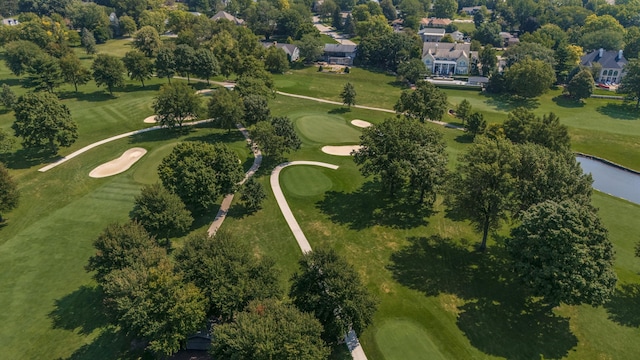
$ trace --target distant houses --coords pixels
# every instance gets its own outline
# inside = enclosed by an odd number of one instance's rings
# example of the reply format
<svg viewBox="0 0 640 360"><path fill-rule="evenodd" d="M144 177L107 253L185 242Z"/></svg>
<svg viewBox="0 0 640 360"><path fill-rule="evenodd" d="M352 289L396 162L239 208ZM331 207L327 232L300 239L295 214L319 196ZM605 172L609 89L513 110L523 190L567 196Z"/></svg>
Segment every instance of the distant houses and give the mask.
<svg viewBox="0 0 640 360"><path fill-rule="evenodd" d="M16 26L20 24L19 20L12 18L5 18L7 19L2 19L2 25L9 26Z"/></svg>
<svg viewBox="0 0 640 360"><path fill-rule="evenodd" d="M581 58L581 65L589 68L593 67L593 64L598 63L602 68L599 74L594 80L601 83L609 83L618 84L624 76L624 67L628 62L624 57L623 50L615 51L606 51L602 48L585 55Z"/></svg>
<svg viewBox="0 0 640 360"><path fill-rule="evenodd" d="M423 42L438 42L442 40L442 39L445 35L445 29L443 28L424 28L420 30L419 30L418 34L421 38Z"/></svg>

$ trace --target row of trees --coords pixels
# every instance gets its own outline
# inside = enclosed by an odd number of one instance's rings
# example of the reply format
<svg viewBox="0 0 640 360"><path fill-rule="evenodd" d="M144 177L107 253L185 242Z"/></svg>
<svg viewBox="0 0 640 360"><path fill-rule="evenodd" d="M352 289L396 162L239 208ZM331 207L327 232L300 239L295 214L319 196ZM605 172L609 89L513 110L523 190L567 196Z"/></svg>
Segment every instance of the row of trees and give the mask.
<svg viewBox="0 0 640 360"><path fill-rule="evenodd" d="M355 153L354 160L364 175L378 178L383 188L391 194L409 195L420 193L420 202L426 198L428 207L433 204L437 194L443 194L449 212L462 219L468 219L482 235L480 250L486 250L488 235L508 219L517 222L506 245L515 269L534 296L542 296L547 303L555 306L560 302L571 304L585 303L599 305L605 302L615 289L616 278L613 268L613 255L612 246L591 202L591 177L584 174L570 150L567 130L552 113L538 118L526 109L516 109L499 129L492 130L491 137L477 136L471 148L459 158L455 171L448 173L445 145L439 132L420 123L415 118L389 119L364 130L361 139L362 148Z"/></svg>
<svg viewBox="0 0 640 360"><path fill-rule="evenodd" d="M326 359L330 353L328 345L336 344L351 329L360 331L370 324L376 308L376 301L366 289L354 268L334 252L321 250L303 256L300 262L300 270L293 275L289 296L290 302L284 301L273 259L265 257L256 258L245 243L232 238L228 233L218 232L213 238L203 234L191 235L185 242L184 247L176 252L172 260L140 223L110 224L95 241L96 254L89 259L87 270L92 272L104 295L104 301L110 321L132 336L147 341L147 349L157 354L170 355L178 351L188 336L201 329L206 329L207 322L212 322L212 356L260 359L287 358Z"/></svg>

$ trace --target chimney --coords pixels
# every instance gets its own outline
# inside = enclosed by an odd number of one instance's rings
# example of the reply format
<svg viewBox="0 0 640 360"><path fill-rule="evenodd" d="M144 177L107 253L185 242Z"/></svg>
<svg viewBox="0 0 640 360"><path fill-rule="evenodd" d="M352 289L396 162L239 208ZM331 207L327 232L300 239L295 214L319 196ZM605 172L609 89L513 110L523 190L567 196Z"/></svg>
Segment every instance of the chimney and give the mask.
<svg viewBox="0 0 640 360"><path fill-rule="evenodd" d="M618 55L618 60L621 60L623 57L623 50L619 50Z"/></svg>
<svg viewBox="0 0 640 360"><path fill-rule="evenodd" d="M599 57L602 58L603 56L604 49L602 48L600 48L599 51Z"/></svg>

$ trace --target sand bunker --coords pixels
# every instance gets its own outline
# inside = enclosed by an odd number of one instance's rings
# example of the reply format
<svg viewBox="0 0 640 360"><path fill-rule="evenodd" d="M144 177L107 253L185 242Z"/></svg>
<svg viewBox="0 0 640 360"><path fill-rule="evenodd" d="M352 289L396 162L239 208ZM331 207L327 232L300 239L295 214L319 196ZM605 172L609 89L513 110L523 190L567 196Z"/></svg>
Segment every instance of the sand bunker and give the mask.
<svg viewBox="0 0 640 360"><path fill-rule="evenodd" d="M204 89L196 91L196 94L208 94L213 92L215 90L211 89Z"/></svg>
<svg viewBox="0 0 640 360"><path fill-rule="evenodd" d="M156 115L151 115L153 116L150 116L144 119L144 123L155 123L157 122L156 117Z"/></svg>
<svg viewBox="0 0 640 360"><path fill-rule="evenodd" d="M369 122L357 119L355 119L351 121L351 124L358 127L365 128L370 127L372 124Z"/></svg>
<svg viewBox="0 0 640 360"><path fill-rule="evenodd" d="M360 149L362 147L359 145L348 145L344 146L324 146L321 150L325 153L332 155L343 156L350 156L352 151L356 151Z"/></svg>
<svg viewBox="0 0 640 360"><path fill-rule="evenodd" d="M100 178L115 175L123 172L128 169L144 155L146 154L147 150L143 148L135 147L137 148L132 148L126 151L118 158L103 164L97 167L90 172L89 176L93 178Z"/></svg>

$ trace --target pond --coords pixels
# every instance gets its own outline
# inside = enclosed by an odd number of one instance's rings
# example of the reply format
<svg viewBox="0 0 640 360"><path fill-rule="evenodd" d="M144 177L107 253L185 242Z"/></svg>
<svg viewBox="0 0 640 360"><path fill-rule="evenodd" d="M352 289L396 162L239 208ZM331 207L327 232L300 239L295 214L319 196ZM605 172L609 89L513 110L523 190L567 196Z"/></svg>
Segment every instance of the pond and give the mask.
<svg viewBox="0 0 640 360"><path fill-rule="evenodd" d="M578 155L576 158L585 173L591 173L594 181L593 188L597 190L617 197L622 198L640 205L640 174L635 173L615 166L599 160Z"/></svg>

